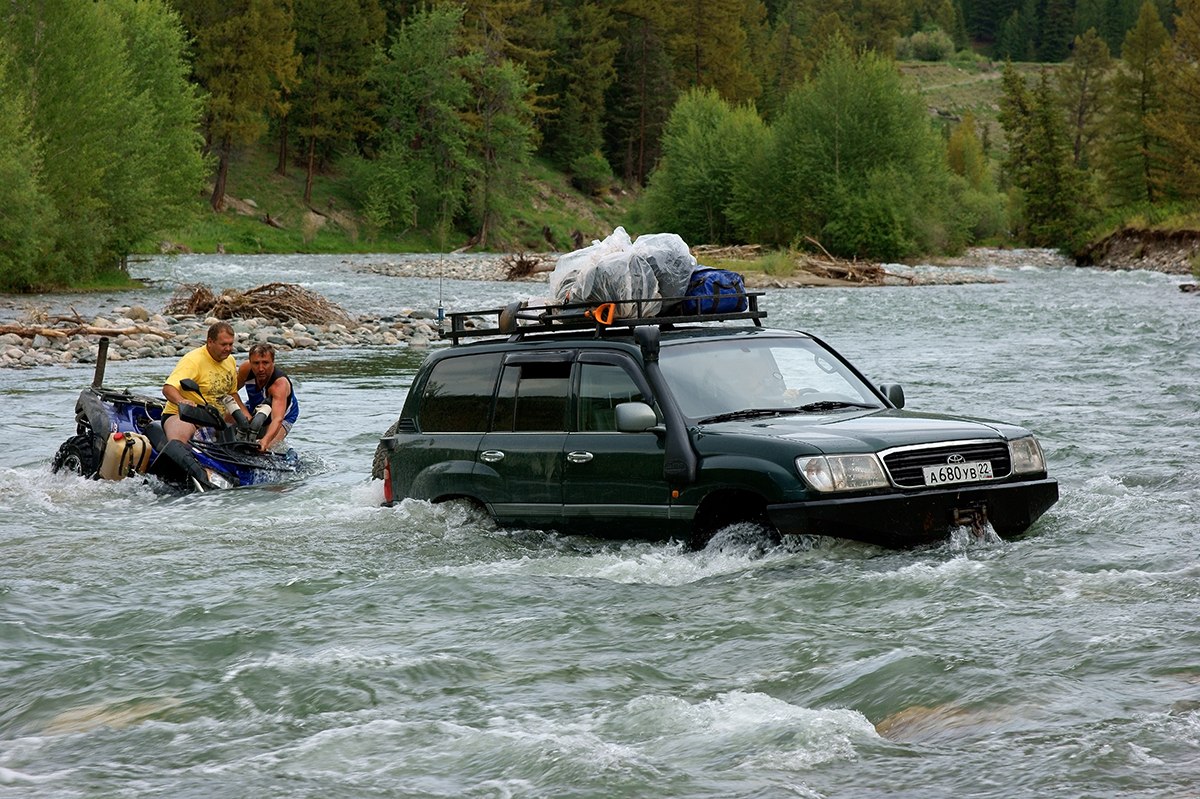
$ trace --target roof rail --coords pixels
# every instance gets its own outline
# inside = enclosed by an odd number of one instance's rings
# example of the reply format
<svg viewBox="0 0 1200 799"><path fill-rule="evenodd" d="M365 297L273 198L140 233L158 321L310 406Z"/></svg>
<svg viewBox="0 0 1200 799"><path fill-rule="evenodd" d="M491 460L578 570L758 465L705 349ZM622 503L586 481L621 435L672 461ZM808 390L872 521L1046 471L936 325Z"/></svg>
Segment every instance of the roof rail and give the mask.
<svg viewBox="0 0 1200 799"><path fill-rule="evenodd" d="M759 327L768 312L758 309L758 299L765 292L746 292L710 298L686 297L628 299L612 302L594 302L530 305L523 301L511 303L505 307L449 313L449 327L442 330L441 335L457 345L461 339L506 336L515 342L528 334L594 330L597 337L605 330L628 329L643 325L672 326L679 324L751 320ZM727 312L684 311L684 300L701 304L729 298L743 298L742 310ZM467 326L470 319L482 317L483 327ZM659 313L649 313L649 308L661 304Z"/></svg>

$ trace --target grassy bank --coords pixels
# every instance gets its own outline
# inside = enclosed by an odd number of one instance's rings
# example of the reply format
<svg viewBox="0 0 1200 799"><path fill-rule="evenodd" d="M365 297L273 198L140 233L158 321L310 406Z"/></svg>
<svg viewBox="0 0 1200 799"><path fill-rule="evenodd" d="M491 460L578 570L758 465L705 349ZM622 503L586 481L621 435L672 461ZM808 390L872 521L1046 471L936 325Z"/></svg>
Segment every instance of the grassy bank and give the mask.
<svg viewBox="0 0 1200 799"><path fill-rule="evenodd" d="M466 235L456 233L444 243L418 231L391 237L372 230L353 210L350 179L336 171L315 176L311 203L304 203L305 172L292 166L284 176L276 172L276 154L265 147L242 152L230 166L225 209L220 214L209 210L207 195L198 198L193 221L182 229L171 231L155 241L143 243L145 252L310 253L433 252L458 249L468 244ZM497 252L573 250L572 233L577 230L586 241L605 236L624 219L634 197L626 192L610 191L599 197L585 196L571 187L565 176L536 161L526 176L531 200L510 209L506 223L493 233L486 249Z"/></svg>

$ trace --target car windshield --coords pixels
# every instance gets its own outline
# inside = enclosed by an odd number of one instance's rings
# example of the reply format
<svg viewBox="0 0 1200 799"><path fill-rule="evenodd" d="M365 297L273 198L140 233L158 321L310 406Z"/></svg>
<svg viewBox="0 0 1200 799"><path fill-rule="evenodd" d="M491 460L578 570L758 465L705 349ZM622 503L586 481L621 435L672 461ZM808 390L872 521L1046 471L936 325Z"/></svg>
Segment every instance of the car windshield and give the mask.
<svg viewBox="0 0 1200 799"><path fill-rule="evenodd" d="M870 389L837 358L812 339L792 338L748 338L739 340L699 341L663 346L660 358L661 368L685 417L705 421L798 413L821 413L859 408L879 408L884 407Z"/></svg>

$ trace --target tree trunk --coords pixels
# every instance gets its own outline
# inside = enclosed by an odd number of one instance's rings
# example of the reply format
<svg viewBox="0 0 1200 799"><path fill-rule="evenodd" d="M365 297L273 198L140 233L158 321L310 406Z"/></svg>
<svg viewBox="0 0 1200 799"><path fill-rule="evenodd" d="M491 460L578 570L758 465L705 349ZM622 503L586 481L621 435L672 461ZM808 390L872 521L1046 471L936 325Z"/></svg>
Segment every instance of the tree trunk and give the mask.
<svg viewBox="0 0 1200 799"><path fill-rule="evenodd" d="M314 179L315 163L315 145L316 141L315 137L309 136L306 160L306 175L304 195L304 200L306 204L311 204L312 200L312 191ZM314 119L314 130L315 128L315 117Z"/></svg>
<svg viewBox="0 0 1200 799"><path fill-rule="evenodd" d="M210 201L210 205L213 211L218 212L223 211L226 189L228 168L231 149L229 139L225 137L219 148L218 159L218 167L212 195Z"/></svg>
<svg viewBox="0 0 1200 799"><path fill-rule="evenodd" d="M282 176L287 176L287 169L289 157L288 150L288 122L289 118L286 114L280 118L280 129L276 173Z"/></svg>

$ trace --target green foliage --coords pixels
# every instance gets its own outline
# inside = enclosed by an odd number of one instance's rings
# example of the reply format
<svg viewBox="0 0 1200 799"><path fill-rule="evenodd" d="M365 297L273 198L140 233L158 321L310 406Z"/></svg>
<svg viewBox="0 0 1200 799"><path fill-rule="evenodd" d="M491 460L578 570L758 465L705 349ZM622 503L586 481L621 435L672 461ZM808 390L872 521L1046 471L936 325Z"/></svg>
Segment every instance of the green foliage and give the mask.
<svg viewBox="0 0 1200 799"><path fill-rule="evenodd" d="M965 179L970 187L977 190L992 188L988 162L981 140L978 135L975 116L969 112L951 129L947 145L947 159L950 170Z"/></svg>
<svg viewBox="0 0 1200 799"><path fill-rule="evenodd" d="M693 90L683 96L673 110L663 137L664 155L652 177L643 198L651 225L677 233L690 243L729 242L735 239L734 221L729 217L737 172L746 166L751 153L761 150L766 140L765 126L751 107L733 108L712 90Z"/></svg>
<svg viewBox="0 0 1200 799"><path fill-rule="evenodd" d="M598 150L578 157L570 164L571 182L576 188L587 194L598 194L612 183L613 179L612 170L604 156Z"/></svg>
<svg viewBox="0 0 1200 799"><path fill-rule="evenodd" d="M557 113L549 117L544 124L543 153L561 168L570 169L575 162L599 152L603 145L605 97L615 78L614 62L620 42L609 33L613 23L612 13L608 6L591 1L569 6L558 13L557 50L549 68L548 89L557 100Z"/></svg>
<svg viewBox="0 0 1200 799"><path fill-rule="evenodd" d="M490 232L501 224L522 190L521 178L535 147L535 134L532 123L532 88L522 67L509 61L495 63L483 62L473 81L473 95L475 102L470 119L472 123L470 145L473 157L479 166L470 183L472 221L480 246L487 246Z"/></svg>
<svg viewBox="0 0 1200 799"><path fill-rule="evenodd" d="M9 103L9 156L25 175L5 182L13 197L4 212L22 208L12 224L28 228L25 236L15 236L10 258L17 258L0 280L12 289L87 283L106 271L117 270L137 241L186 217L200 182L203 168L195 128L199 106L194 88L187 81L183 53L184 41L177 18L158 0L111 0L95 3L48 0L36 3L13 3L0 18L1 43L12 56L4 83Z"/></svg>
<svg viewBox="0 0 1200 799"><path fill-rule="evenodd" d="M7 47L0 40L0 207L3 211L0 215L0 291L25 290L39 286L42 277L38 268L50 239L54 208L39 184L41 158L32 136L32 127L23 92L17 91L17 81Z"/></svg>
<svg viewBox="0 0 1200 799"><path fill-rule="evenodd" d="M1162 104L1149 115L1148 124L1151 133L1161 138L1163 144L1162 161L1164 167L1159 183L1172 195L1193 200L1200 198L1200 56L1200 0L1176 0L1179 12L1175 19L1175 31L1169 53L1162 65Z"/></svg>
<svg viewBox="0 0 1200 799"><path fill-rule="evenodd" d="M304 162L306 174L305 199L311 202L313 176L319 166L359 136L374 132L375 126L369 112L377 99L367 82L375 64L376 46L383 36L385 19L377 0L297 0L295 7L296 46L301 59L297 83L286 118L297 120L296 130L304 144Z"/></svg>
<svg viewBox="0 0 1200 799"><path fill-rule="evenodd" d="M1101 118L1108 100L1108 85L1113 64L1107 45L1094 29L1089 29L1084 35L1075 37L1072 56L1068 68L1057 73L1057 82L1061 102L1066 113L1072 139L1072 154L1074 166L1085 169L1094 160L1101 129Z"/></svg>
<svg viewBox="0 0 1200 799"><path fill-rule="evenodd" d="M1053 91L1048 73L1043 71L1037 87L1031 92L1009 64L1005 71L1005 95L1002 105L1002 118L1011 146L1005 170L1014 186L1019 189L1025 240L1038 246L1054 246L1073 249L1080 245L1087 230L1090 199L1085 175L1074 166L1069 137L1060 102Z"/></svg>
<svg viewBox="0 0 1200 799"><path fill-rule="evenodd" d="M897 40L895 50L896 58L903 60L915 60L933 62L949 60L955 54L955 45L951 36L939 28L928 30L922 30Z"/></svg>
<svg viewBox="0 0 1200 799"><path fill-rule="evenodd" d="M736 203L738 227L746 237L784 243L799 235L819 236L831 253L896 259L922 250L955 248L962 237L948 208L947 171L941 139L934 133L921 100L904 86L889 61L869 53L856 58L844 44L830 49L813 79L792 94L774 126L766 156L749 166Z"/></svg>
<svg viewBox="0 0 1200 799"><path fill-rule="evenodd" d="M1101 155L1101 167L1108 196L1117 205L1160 200L1158 166L1164 145L1161 138L1151 129L1150 118L1162 105L1162 63L1168 35L1151 0L1144 0L1135 28L1130 30L1122 46L1122 60L1112 80L1112 101L1106 121L1106 130Z"/></svg>
<svg viewBox="0 0 1200 799"><path fill-rule="evenodd" d="M674 4L673 24L667 44L676 70L675 81L679 89L700 88L712 89L731 102L750 102L760 96L761 88L752 65L752 55L748 47L747 8L752 7L743 0L678 0Z"/></svg>
<svg viewBox="0 0 1200 799"><path fill-rule="evenodd" d="M234 148L256 142L268 129L268 113L286 112L284 93L294 88L300 60L295 51L295 34L290 3L286 0L193 0L181 5L185 10L184 19L196 41L195 75L209 97L206 116L207 138L219 159L211 204L215 210L223 206L229 160Z"/></svg>
<svg viewBox="0 0 1200 799"><path fill-rule="evenodd" d="M614 12L614 27L620 46L615 59L616 77L606 96L605 152L609 162L628 185L643 185L660 156L660 137L677 94L672 81L672 68L666 45L672 13L671 0L620 0Z"/></svg>
<svg viewBox="0 0 1200 799"><path fill-rule="evenodd" d="M479 167L469 150L469 129L464 115L470 99L470 86L464 74L477 58L464 53L460 27L463 11L447 6L414 15L400 27L377 74L383 117L379 157L374 161L366 190L368 218L382 230L394 233L412 226L441 231L442 238L449 234L456 216L466 207L468 179Z"/></svg>

